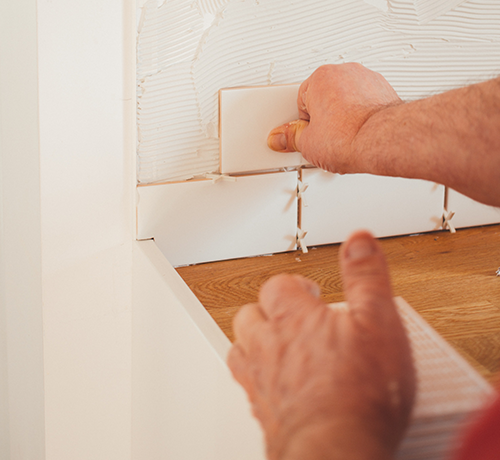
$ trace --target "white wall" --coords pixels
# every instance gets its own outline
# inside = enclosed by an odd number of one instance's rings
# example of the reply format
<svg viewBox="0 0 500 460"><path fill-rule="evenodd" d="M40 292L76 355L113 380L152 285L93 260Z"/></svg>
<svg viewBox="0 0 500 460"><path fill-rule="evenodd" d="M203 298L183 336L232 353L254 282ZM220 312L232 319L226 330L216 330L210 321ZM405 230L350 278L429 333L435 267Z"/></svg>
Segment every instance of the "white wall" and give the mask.
<svg viewBox="0 0 500 460"><path fill-rule="evenodd" d="M98 1L38 0L40 122L41 233L42 257L46 453L49 460L125 460L130 458L131 414L131 246L133 237L134 131L135 90L131 76L134 70L133 9L129 3L118 0Z"/></svg>
<svg viewBox="0 0 500 460"><path fill-rule="evenodd" d="M44 427L42 305L40 214L40 177L38 145L37 64L37 45L36 0L0 1L0 302L0 459L44 460Z"/></svg>
<svg viewBox="0 0 500 460"><path fill-rule="evenodd" d="M133 205L134 173L134 67L133 10L119 0L78 2L39 0L18 0L0 3L0 72L1 212L0 407L0 458L13 460L130 459L131 413L131 248L134 231Z"/></svg>

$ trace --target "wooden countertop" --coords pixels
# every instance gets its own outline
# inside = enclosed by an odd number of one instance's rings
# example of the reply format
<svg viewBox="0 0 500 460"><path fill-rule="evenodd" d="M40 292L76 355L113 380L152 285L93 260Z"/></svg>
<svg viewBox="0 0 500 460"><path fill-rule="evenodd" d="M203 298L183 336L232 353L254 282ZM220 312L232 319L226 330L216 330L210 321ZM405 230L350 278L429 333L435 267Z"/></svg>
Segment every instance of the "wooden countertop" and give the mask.
<svg viewBox="0 0 500 460"><path fill-rule="evenodd" d="M388 238L381 240L391 271L394 295L401 296L416 310L486 378L493 383L497 383L496 373L500 370L500 276L495 275L500 266L500 225L489 226L458 230L455 235L445 231L417 235ZM308 255L298 251L282 254L210 263L178 268L178 272L228 337L233 341L232 318L242 304L256 301L259 288L270 276L284 272L304 275L316 281L322 287L322 296L326 302L344 301L338 263L338 245L329 245L310 249Z"/></svg>

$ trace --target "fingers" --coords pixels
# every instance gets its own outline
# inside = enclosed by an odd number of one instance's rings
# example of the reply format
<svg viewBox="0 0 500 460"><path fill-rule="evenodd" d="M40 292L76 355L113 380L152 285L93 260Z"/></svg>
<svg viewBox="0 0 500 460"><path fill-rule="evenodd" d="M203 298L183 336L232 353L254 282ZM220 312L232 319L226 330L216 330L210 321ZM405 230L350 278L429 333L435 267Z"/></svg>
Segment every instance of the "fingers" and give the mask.
<svg viewBox="0 0 500 460"><path fill-rule="evenodd" d="M298 275L278 275L266 282L261 289L259 296L259 304L249 304L242 307L233 320L233 329L236 339L228 357L228 364L236 379L244 386L246 357L251 352L253 345L260 343L259 335L263 330L268 318L280 318L298 309L325 304L319 299L320 289L317 284Z"/></svg>
<svg viewBox="0 0 500 460"><path fill-rule="evenodd" d="M278 275L265 283L261 289L259 297L259 304L249 304L242 307L233 320L233 328L236 340L229 353L227 361L235 379L250 392L251 388L248 379L248 356L256 352L262 344L262 335L269 318L277 319L301 308L306 308L316 305L325 305L319 298L320 289L317 284L300 276L284 275Z"/></svg>
<svg viewBox="0 0 500 460"><path fill-rule="evenodd" d="M353 234L342 246L340 256L345 295L352 313L370 321L375 321L375 324L389 323L397 317L393 299L388 270L384 255L378 242L367 231L361 231Z"/></svg>
<svg viewBox="0 0 500 460"><path fill-rule="evenodd" d="M272 150L280 152L301 152L301 137L305 128L309 125L309 121L305 120L299 119L273 129L269 134L267 141L269 148Z"/></svg>
<svg viewBox="0 0 500 460"><path fill-rule="evenodd" d="M248 304L241 308L233 320L233 329L235 336L235 342L231 348L228 355L227 360L228 365L234 377L250 394L252 385L250 386L247 360L247 356L252 343L255 339L254 337L255 331L265 323L266 319L262 312L257 304Z"/></svg>
<svg viewBox="0 0 500 460"><path fill-rule="evenodd" d="M319 299L320 289L318 285L312 281L298 275L279 275L270 279L262 286L259 297L259 304L261 309L268 318L277 319L286 316L295 311L306 308L309 308L325 304Z"/></svg>
<svg viewBox="0 0 500 460"><path fill-rule="evenodd" d="M307 79L300 86L297 99L297 103L300 119L296 120L273 129L268 136L267 142L270 149L279 152L302 152L301 148L300 139L304 130L309 124L309 114L307 108L307 92L309 85L309 79Z"/></svg>
<svg viewBox="0 0 500 460"><path fill-rule="evenodd" d="M250 383L250 377L248 371L248 364L247 355L239 344L235 343L231 348L227 357L227 363L230 370L233 376L245 389L251 397L252 386Z"/></svg>
<svg viewBox="0 0 500 460"><path fill-rule="evenodd" d="M266 320L266 318L262 311L257 304L249 304L242 307L234 318L233 323L233 330L235 335L235 339L242 348L243 350L247 352L251 341L252 335L257 327L261 326Z"/></svg>

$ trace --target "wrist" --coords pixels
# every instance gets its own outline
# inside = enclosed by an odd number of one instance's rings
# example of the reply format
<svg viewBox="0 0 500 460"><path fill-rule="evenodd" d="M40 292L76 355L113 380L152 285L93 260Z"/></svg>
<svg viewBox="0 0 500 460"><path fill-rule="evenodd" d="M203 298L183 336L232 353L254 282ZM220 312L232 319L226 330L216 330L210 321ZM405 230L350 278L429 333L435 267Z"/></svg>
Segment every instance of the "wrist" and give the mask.
<svg viewBox="0 0 500 460"><path fill-rule="evenodd" d="M396 139L395 134L397 127L400 122L399 117L400 107L406 103L400 100L399 102L376 109L368 116L355 135L351 143L351 170L345 172L354 173L365 173L377 175L395 176L400 175L397 171L396 159L391 156Z"/></svg>
<svg viewBox="0 0 500 460"><path fill-rule="evenodd" d="M349 403L346 399L347 406L338 405L333 412L329 411L320 414L316 411L312 414L305 414L294 422L294 417L286 417L283 423L274 427L274 433L267 432L268 460L301 460L305 458L309 460L391 460L404 434L407 420L398 420L384 409L372 404L370 409L366 407L361 407L355 402Z"/></svg>
<svg viewBox="0 0 500 460"><path fill-rule="evenodd" d="M379 439L371 434L344 422L340 424L320 425L310 425L291 435L286 442L282 442L280 447L269 445L268 458L272 460L302 460L306 458L310 460L393 460L392 448L384 444L383 440Z"/></svg>

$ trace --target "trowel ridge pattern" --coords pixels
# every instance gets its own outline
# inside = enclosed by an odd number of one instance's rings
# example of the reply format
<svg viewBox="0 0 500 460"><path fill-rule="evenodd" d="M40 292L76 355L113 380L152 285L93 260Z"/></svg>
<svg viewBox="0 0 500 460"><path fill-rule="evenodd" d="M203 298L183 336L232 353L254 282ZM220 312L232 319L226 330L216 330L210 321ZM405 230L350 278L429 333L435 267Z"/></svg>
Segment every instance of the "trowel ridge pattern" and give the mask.
<svg viewBox="0 0 500 460"><path fill-rule="evenodd" d="M140 183L180 180L218 171L219 155L217 94L219 89L228 87L296 83L305 79L321 64L357 61L383 74L404 100L411 100L497 76L500 72L500 3L496 0L389 0L387 11L361 0L350 0L302 2L286 0L171 0L164 2L149 0L140 9L137 43L137 61L138 179Z"/></svg>

